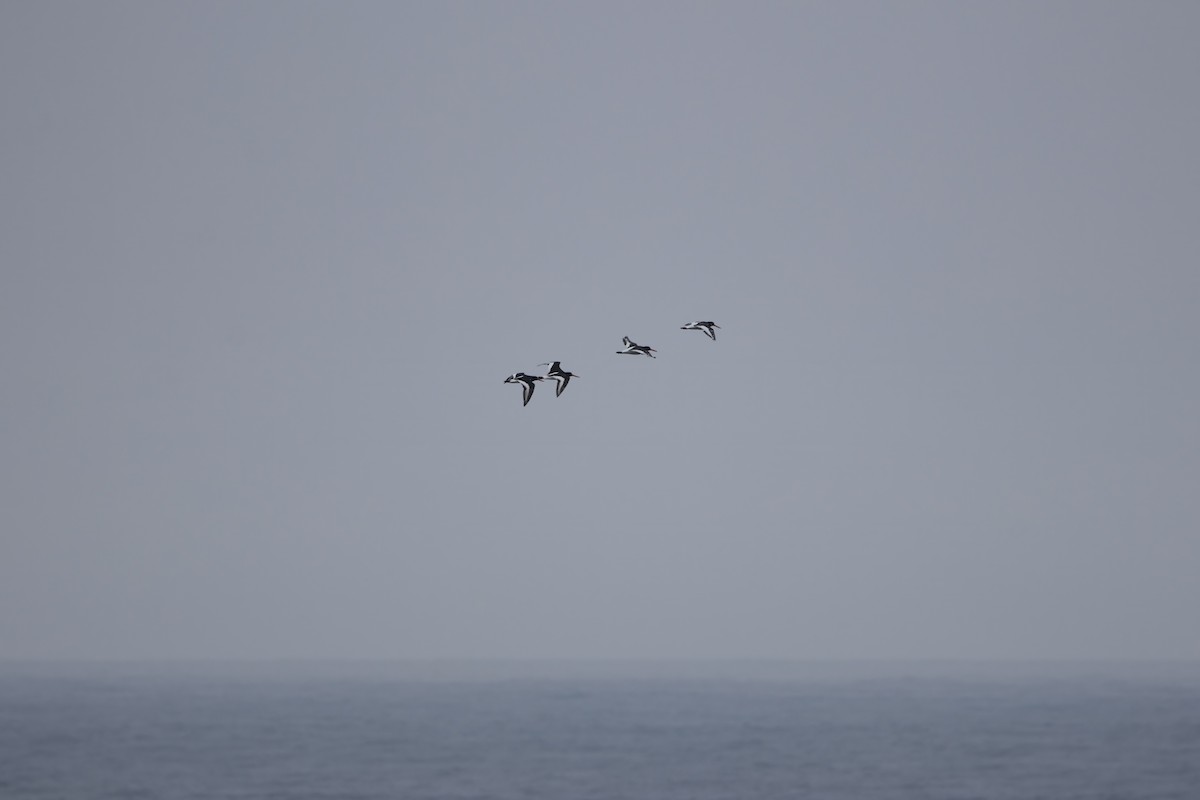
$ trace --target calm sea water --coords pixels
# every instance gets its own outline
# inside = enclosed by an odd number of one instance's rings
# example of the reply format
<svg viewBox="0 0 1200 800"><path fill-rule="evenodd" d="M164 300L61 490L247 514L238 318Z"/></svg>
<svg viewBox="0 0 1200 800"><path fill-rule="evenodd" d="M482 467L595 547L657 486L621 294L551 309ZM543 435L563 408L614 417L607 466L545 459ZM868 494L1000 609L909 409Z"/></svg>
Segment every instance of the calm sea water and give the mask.
<svg viewBox="0 0 1200 800"><path fill-rule="evenodd" d="M300 799L305 798L552 798L559 800L635 798L735 799L772 798L919 798L1195 800L1200 797L1200 679L1185 667L1147 675L1095 668L1021 671L944 669L921 675L905 669L836 667L755 670L670 668L640 669L427 666L420 668L124 667L0 666L0 797L10 800L78 798Z"/></svg>

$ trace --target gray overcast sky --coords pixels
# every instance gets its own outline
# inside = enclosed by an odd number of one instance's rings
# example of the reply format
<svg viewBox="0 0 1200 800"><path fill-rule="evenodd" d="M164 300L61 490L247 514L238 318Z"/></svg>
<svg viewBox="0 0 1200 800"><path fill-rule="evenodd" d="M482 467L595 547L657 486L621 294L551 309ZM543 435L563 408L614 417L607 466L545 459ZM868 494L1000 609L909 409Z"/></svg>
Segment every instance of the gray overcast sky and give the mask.
<svg viewBox="0 0 1200 800"><path fill-rule="evenodd" d="M0 434L0 658L375 657L1200 658L1200 47L1200 6L1188 3L109 3L8 3L0 7ZM559 399L543 384L527 408L503 377L556 358L581 375ZM624 334L660 350L658 360L615 355ZM716 343L679 325L710 318L722 326Z"/></svg>

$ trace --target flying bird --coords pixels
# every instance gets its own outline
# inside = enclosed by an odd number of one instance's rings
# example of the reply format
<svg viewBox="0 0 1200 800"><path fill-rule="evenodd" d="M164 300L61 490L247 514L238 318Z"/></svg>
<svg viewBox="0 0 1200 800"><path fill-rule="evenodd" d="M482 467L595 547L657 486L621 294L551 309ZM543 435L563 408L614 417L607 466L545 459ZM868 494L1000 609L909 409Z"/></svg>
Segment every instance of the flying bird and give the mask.
<svg viewBox="0 0 1200 800"><path fill-rule="evenodd" d="M506 378L503 383L517 383L522 386L523 394L523 406L528 404L534 392L534 382L543 380L543 377L528 375L522 372L518 372Z"/></svg>
<svg viewBox="0 0 1200 800"><path fill-rule="evenodd" d="M550 366L545 378L551 379L556 382L556 397L561 395L572 377L580 377L573 373L562 370L559 361L542 363L540 366Z"/></svg>
<svg viewBox="0 0 1200 800"><path fill-rule="evenodd" d="M711 339L715 341L716 337L714 328L721 328L712 321L694 321L682 326L681 329L686 330L699 330L705 333Z"/></svg>
<svg viewBox="0 0 1200 800"><path fill-rule="evenodd" d="M655 359L653 353L657 352L654 348L647 346L639 345L631 340L628 336L624 336L623 341L625 345L624 349L616 352L619 354L645 355Z"/></svg>

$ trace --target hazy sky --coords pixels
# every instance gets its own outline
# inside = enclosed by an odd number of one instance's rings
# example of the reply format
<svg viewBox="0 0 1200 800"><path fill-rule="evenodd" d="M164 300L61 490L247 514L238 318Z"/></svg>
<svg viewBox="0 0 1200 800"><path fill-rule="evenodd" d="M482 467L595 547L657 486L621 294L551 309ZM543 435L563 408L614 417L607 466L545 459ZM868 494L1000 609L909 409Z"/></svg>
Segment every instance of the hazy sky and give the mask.
<svg viewBox="0 0 1200 800"><path fill-rule="evenodd" d="M1200 6L1189 3L49 3L0 5L0 658L547 657L576 658L1200 658ZM581 375L560 398L542 384L527 408L503 377L552 359ZM658 349L658 360L616 354L623 334ZM721 324L717 342L678 327L697 318Z"/></svg>

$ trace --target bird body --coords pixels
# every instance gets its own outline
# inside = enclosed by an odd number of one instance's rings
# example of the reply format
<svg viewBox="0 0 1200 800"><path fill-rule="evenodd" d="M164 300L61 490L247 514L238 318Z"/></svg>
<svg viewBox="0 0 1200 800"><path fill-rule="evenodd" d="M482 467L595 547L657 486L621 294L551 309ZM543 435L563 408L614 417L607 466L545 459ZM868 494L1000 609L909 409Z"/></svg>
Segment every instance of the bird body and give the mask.
<svg viewBox="0 0 1200 800"><path fill-rule="evenodd" d="M711 340L716 341L715 328L721 328L712 321L694 321L680 327L684 330L699 330L706 334Z"/></svg>
<svg viewBox="0 0 1200 800"><path fill-rule="evenodd" d="M624 336L623 341L625 345L624 349L616 352L620 354L645 355L655 359L653 353L658 351L651 347L640 345L632 341L628 336Z"/></svg>
<svg viewBox="0 0 1200 800"><path fill-rule="evenodd" d="M528 375L522 372L518 372L506 378L503 383L516 383L522 385L523 395L523 406L528 404L533 394L535 386L535 382L543 380L543 377Z"/></svg>
<svg viewBox="0 0 1200 800"><path fill-rule="evenodd" d="M561 395L572 378L580 376L573 373L562 370L560 361L542 363L540 366L550 366L545 377L556 382L556 397Z"/></svg>

